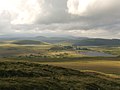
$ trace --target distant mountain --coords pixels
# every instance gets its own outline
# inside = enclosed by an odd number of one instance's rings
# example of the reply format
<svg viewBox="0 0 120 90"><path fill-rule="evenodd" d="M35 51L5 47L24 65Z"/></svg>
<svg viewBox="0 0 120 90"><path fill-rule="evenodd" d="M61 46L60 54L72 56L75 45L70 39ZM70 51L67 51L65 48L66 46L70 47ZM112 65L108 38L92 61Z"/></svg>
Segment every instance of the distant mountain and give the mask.
<svg viewBox="0 0 120 90"><path fill-rule="evenodd" d="M120 39L105 39L93 38L89 39L91 38L88 39L80 40L74 43L73 45L78 46L96 46L109 45L120 45Z"/></svg>
<svg viewBox="0 0 120 90"><path fill-rule="evenodd" d="M34 40L32 41L31 41L33 44L33 41L37 41L36 43L45 42L54 44L59 43L59 44L62 43L60 44L64 43L68 43L72 44L76 46L94 46L109 45L120 45L120 39L108 39L94 38L82 37L68 36L55 36L51 37L47 36L28 36L30 37L24 36L26 37L22 36L24 37L10 36L0 36L0 40L1 42L5 41L14 40L18 41L19 39L19 41L22 40ZM30 41L27 42L31 43L30 42Z"/></svg>
<svg viewBox="0 0 120 90"><path fill-rule="evenodd" d="M31 40L20 40L18 41L12 42L12 44L13 44L26 45L35 45L46 44L44 42Z"/></svg>
<svg viewBox="0 0 120 90"><path fill-rule="evenodd" d="M24 36L26 37L22 36L24 37L10 36L11 37L7 36L1 36L0 39L0 41L4 41L15 40L33 40L46 42L51 43L65 42L71 42L75 40L87 39L85 37L81 37L67 36L57 36L59 37L55 36L56 37L52 36L54 37L43 36L39 36L33 37L35 36L31 37L33 36L29 37L31 36L28 37Z"/></svg>
<svg viewBox="0 0 120 90"><path fill-rule="evenodd" d="M33 39L38 40L39 40L50 43L54 43L67 42L72 42L76 40L80 40L87 39L86 37L81 37L67 36L60 36L56 37L58 36L54 37L55 36L51 37L48 37L38 36Z"/></svg>

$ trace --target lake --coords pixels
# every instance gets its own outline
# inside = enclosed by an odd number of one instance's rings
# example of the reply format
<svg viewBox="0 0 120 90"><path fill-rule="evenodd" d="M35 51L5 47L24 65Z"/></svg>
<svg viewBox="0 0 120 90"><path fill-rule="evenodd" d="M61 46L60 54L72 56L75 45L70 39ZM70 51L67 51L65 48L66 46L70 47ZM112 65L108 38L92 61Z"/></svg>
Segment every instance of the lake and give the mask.
<svg viewBox="0 0 120 90"><path fill-rule="evenodd" d="M92 56L93 57L97 56L100 57L98 56L103 57L116 57L116 55L114 55L102 52L92 51L83 51L85 52L80 52L80 54L88 56Z"/></svg>

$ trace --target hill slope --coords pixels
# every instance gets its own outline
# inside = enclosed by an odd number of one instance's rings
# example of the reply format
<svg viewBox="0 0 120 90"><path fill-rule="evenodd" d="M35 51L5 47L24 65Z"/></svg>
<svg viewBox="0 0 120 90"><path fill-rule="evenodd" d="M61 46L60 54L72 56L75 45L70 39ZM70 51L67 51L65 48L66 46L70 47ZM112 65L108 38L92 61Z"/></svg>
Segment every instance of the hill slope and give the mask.
<svg viewBox="0 0 120 90"><path fill-rule="evenodd" d="M0 90L120 90L120 78L118 78L110 77L106 75L93 72L94 73L85 72L81 72L76 70L68 69L60 67L51 66L47 65L43 65L39 64L24 62L0 62Z"/></svg>
<svg viewBox="0 0 120 90"><path fill-rule="evenodd" d="M46 44L40 41L30 40L19 40L11 43L13 44L26 45L33 45L36 44L34 45Z"/></svg>
<svg viewBox="0 0 120 90"><path fill-rule="evenodd" d="M120 39L101 39L95 38L97 39L91 38L93 39L86 39L77 41L73 44L76 46L96 46L109 45L120 45Z"/></svg>

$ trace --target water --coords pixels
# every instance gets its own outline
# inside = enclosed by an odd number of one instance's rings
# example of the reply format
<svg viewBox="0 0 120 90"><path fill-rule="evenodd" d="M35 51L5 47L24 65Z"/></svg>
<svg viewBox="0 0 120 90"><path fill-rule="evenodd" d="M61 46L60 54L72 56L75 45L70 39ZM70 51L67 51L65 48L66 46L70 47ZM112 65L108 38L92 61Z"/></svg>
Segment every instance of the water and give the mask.
<svg viewBox="0 0 120 90"><path fill-rule="evenodd" d="M87 51L83 52L80 52L80 54L88 56L96 57L94 56L107 57L116 57L116 55L114 55L102 52L92 51Z"/></svg>

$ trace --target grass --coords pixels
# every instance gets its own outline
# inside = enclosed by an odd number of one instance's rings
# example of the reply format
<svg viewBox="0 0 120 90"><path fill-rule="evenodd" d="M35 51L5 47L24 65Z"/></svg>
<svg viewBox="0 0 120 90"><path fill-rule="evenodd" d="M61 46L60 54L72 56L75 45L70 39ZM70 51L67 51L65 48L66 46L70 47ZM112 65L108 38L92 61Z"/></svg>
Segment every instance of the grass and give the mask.
<svg viewBox="0 0 120 90"><path fill-rule="evenodd" d="M120 75L120 61L115 61L101 60L103 61L98 60L90 61L91 60L87 61L74 61L74 60L70 62L65 61L67 62L45 62L41 64L45 64L57 66L68 68L71 68L77 70L92 70L106 73L111 74L115 74Z"/></svg>
<svg viewBox="0 0 120 90"><path fill-rule="evenodd" d="M80 52L88 51L90 50L95 51L105 52L108 53L116 55L118 55L119 57L120 49L119 47L103 47L105 46L99 47L84 47L88 49L88 50L66 50L68 49L64 50L51 50L52 47L58 47L55 45L34 45L36 46L32 45L34 46L26 45L19 45L7 44L3 44L1 45L0 46L0 56L8 57L13 56L27 56L32 55L30 54L40 57L38 56L48 57L46 56L50 57L54 57L53 58L60 56L61 58L62 56L65 57L70 57L68 58L75 57L88 57L86 56L81 54ZM81 48L83 48L82 46Z"/></svg>
<svg viewBox="0 0 120 90"><path fill-rule="evenodd" d="M0 64L0 72L1 70L0 77L0 90L38 90L76 90L114 90L119 90L120 88L120 79L119 77L115 77L100 73L96 72L82 71L73 70L73 69L64 68L56 66L46 65L34 63L26 62L19 62L5 61L1 61Z"/></svg>
<svg viewBox="0 0 120 90"><path fill-rule="evenodd" d="M11 58L4 58L2 59L1 57L0 61L15 61L13 62L19 61L23 61L34 62L42 64L46 64L51 65L70 68L77 70L92 70L102 72L109 74L115 74L120 75L120 58L114 58L116 57L112 58L102 57L97 58L95 57L91 58L93 57L89 57L73 58L49 58L33 57L13 57Z"/></svg>
<svg viewBox="0 0 120 90"><path fill-rule="evenodd" d="M53 47L57 45L35 45L37 46L21 45L3 44L1 45L0 46L0 90L120 90L120 57L90 57L79 54L77 50L51 50L52 46ZM119 47L87 47L88 50L104 52L108 52L112 54L119 55ZM78 50L81 52L85 51L83 50Z"/></svg>

